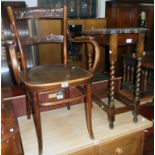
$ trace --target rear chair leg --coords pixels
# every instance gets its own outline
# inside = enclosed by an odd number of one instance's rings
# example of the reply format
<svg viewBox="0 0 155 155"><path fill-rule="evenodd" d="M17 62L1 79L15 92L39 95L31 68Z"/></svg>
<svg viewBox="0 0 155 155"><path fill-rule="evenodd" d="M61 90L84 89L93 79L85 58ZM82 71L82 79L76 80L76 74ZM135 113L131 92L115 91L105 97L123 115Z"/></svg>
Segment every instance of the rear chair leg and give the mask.
<svg viewBox="0 0 155 155"><path fill-rule="evenodd" d="M31 117L31 110L32 112L31 105L30 97L29 94L30 96L29 92L26 91L26 105L27 115L27 119L30 119Z"/></svg>
<svg viewBox="0 0 155 155"><path fill-rule="evenodd" d="M69 98L70 97L70 93L69 88L65 88L65 98ZM70 103L67 103L66 105L68 110L70 110Z"/></svg>

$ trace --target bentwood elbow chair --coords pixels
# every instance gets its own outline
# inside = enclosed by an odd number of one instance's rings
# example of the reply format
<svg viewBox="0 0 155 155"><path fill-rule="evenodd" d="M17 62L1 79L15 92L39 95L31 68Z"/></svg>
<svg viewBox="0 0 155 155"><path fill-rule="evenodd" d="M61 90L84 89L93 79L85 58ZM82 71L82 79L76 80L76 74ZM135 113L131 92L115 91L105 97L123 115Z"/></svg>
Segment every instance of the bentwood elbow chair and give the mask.
<svg viewBox="0 0 155 155"><path fill-rule="evenodd" d="M86 117L87 126L89 135L93 140L92 120L92 116L91 112L92 106L92 96L91 79L99 62L100 52L98 44L90 37L69 38L68 25L67 8L64 4L64 8L60 9L48 8L33 8L13 9L9 6L7 9L8 14L12 29L14 33L14 37L13 41L8 43L9 52L11 59L12 66L17 82L25 89L27 102L27 114L29 119L32 113L34 121L38 140L38 144L39 154L42 154L43 143L42 140L42 131L40 113L40 106L50 106L60 104L68 104L74 101L83 99L85 101ZM63 64L57 64L41 65L29 68L27 67L24 50L25 46L42 44L44 43L58 43L62 44L63 50ZM42 19L46 19L53 20L52 19L63 20L62 24L63 34L58 35L36 36L32 37L32 36L22 39L20 38L18 28L15 23L19 20L26 20L35 19L39 20ZM68 38L73 42L80 42L86 44L88 43L92 45L94 50L94 62L88 70L72 66L67 64L68 60L67 52L67 48ZM63 89L66 93L65 98L56 100L51 103L39 103L38 93L52 90L61 90ZM82 91L80 96L72 97L70 95L70 87L74 87ZM56 52L55 50L50 52Z"/></svg>

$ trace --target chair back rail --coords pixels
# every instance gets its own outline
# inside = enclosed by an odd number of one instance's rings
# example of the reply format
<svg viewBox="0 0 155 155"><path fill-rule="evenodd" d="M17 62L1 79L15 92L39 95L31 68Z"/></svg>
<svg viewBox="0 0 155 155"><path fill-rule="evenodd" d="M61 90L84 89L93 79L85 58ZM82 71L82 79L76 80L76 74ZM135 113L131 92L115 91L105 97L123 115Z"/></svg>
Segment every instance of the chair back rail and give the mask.
<svg viewBox="0 0 155 155"><path fill-rule="evenodd" d="M62 35L57 35L52 34L44 36L39 36L29 37L21 38L22 45L26 46L27 45L32 45L39 44L50 43L54 42L52 43L63 43L64 39L64 36Z"/></svg>
<svg viewBox="0 0 155 155"><path fill-rule="evenodd" d="M45 19L49 18L53 19L57 19L58 18L63 19L64 17L63 8L58 9L48 8L49 9L45 8L40 8L33 7L29 8L24 8L16 9L14 12L15 16L17 20L28 19L41 19L39 18Z"/></svg>
<svg viewBox="0 0 155 155"><path fill-rule="evenodd" d="M27 8L15 9L13 10L11 6L7 7L7 10L13 31L14 31L15 37L16 46L18 46L20 53L21 62L22 70L26 70L27 66L26 62L26 58L23 46L28 45L44 44L47 43L59 43L63 44L63 60L64 64L67 64L68 55L67 54L67 8L65 5L64 8L59 9L45 8L35 8L37 7ZM63 31L62 34L56 35L52 34L43 36L29 36L20 38L18 28L16 22L18 20L31 20L33 19L37 19L35 20L42 19L58 19L63 21L63 25L62 27Z"/></svg>

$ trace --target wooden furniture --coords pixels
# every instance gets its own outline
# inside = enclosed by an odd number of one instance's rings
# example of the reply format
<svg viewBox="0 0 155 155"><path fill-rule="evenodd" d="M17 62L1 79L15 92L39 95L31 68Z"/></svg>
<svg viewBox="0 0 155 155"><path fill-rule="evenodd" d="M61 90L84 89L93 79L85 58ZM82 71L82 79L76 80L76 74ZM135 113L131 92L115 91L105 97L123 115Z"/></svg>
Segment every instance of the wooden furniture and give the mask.
<svg viewBox="0 0 155 155"><path fill-rule="evenodd" d="M138 108L140 100L140 88L141 68L141 62L144 50L144 38L145 34L144 34L146 30L143 28L115 28L111 29L97 29L84 31L84 34L91 35L93 35L100 44L110 46L109 52L110 56L109 61L110 61L110 65L109 82L109 90L108 94L109 96L108 105L107 105L103 102L95 95L94 98L96 102L103 110L107 112L110 128L113 128L113 123L115 119L115 113L117 113L116 109L115 108L114 100L115 96L131 109L134 116L134 122L137 122ZM137 64L136 69L136 80L135 78L136 83L135 90L135 94L133 100L130 101L127 94L121 92L123 91L115 90L114 86L115 80L115 64L117 61L117 50L118 46L129 45L134 45L132 44L137 44L136 55ZM117 110L119 111L117 112L123 112L121 111Z"/></svg>
<svg viewBox="0 0 155 155"><path fill-rule="evenodd" d="M147 28L148 28L148 31L146 32L145 39L145 51L154 51L154 4L149 1L141 1L141 2L136 0L134 1L130 0L126 0L122 1L123 0L119 0L117 1L107 1L106 4L106 9L105 15L107 28L124 28L133 27L131 28L138 27L142 27L139 25L139 21L141 18L142 11L145 17L145 25L142 25ZM118 66L124 65L122 64L123 60L121 56L126 51L125 55L126 54L130 53L131 51L135 51L135 46L128 47L124 46L118 48L118 53L117 57L118 61L116 64L116 76L122 76L123 70ZM108 50L106 53L106 58L108 55ZM107 69L109 66L108 64Z"/></svg>
<svg viewBox="0 0 155 155"><path fill-rule="evenodd" d="M149 99L153 98L153 94L154 90L153 86L154 80L154 75L153 70L154 68L153 57L154 59L153 52L145 52L145 54L142 60L142 70L140 86L140 96L141 100L146 101ZM130 95L131 101L134 97L135 93L135 88L136 80L135 82L137 60L135 58L135 54L127 54L122 56L123 58L123 68L122 85L122 90Z"/></svg>
<svg viewBox="0 0 155 155"><path fill-rule="evenodd" d="M2 108L1 113L2 111L1 120L1 151L2 155L24 155L23 149L21 141L20 133L17 120L15 115L14 112L12 105L10 102L4 102Z"/></svg>
<svg viewBox="0 0 155 155"><path fill-rule="evenodd" d="M26 115L26 106L25 93L23 89L19 86L15 86L17 87L10 87L2 88L3 98L3 100L7 101L11 101L14 107L14 110L17 117L23 116ZM95 92L102 92L107 89L108 81L109 80L103 80L105 81L96 82L92 82L92 91ZM50 102L50 99L48 97L52 92L48 92L44 93L39 94L40 98L40 102ZM41 107L41 111L48 111L54 109L60 108L66 106L62 104L58 104L60 105L55 105L51 107ZM116 78L115 81L115 85L116 89L120 89L121 79L122 78ZM70 94L73 98L73 96L77 96L77 93L79 93L76 88L72 89L71 88ZM101 93L101 96L99 97L106 97L107 95L106 91L105 93ZM81 101L77 101L70 104L77 104L81 103Z"/></svg>
<svg viewBox="0 0 155 155"><path fill-rule="evenodd" d="M86 126L84 122L80 121L85 117L83 111L83 104L80 104L72 106L72 111L68 113L65 108L58 109L48 112L43 112L42 114L43 124L45 127L43 131L43 137L45 141L44 150L44 155L49 155L53 154L54 155L58 154L63 155L61 154L70 155L113 155L118 154L122 152L122 155L142 155L143 151L144 135L144 129L148 128L152 126L152 122L146 119L140 115L139 118L139 122L136 124L132 122L132 116L131 112L122 113L117 115L117 120L116 124L117 127L112 130L108 128L108 122L106 113L99 108L95 103L93 106L93 113L94 117L92 119L95 138L94 140L91 140L88 135L86 130ZM28 154L37 154L37 139L34 133L35 131L33 125L33 120L27 120L25 116L18 118L22 136L24 151ZM26 129L29 132L25 133ZM29 137L34 137L30 140ZM76 126L80 127L78 130ZM49 125L53 123L53 126Z"/></svg>
<svg viewBox="0 0 155 155"><path fill-rule="evenodd" d="M0 4L2 5L1 9L2 17L1 28L2 32L1 36L2 41L1 42L1 65L2 63L1 69L2 85L3 89L5 87L17 85L15 78L13 74L13 71L10 64L10 58L8 53L9 53L5 43L9 40L12 40L13 36L12 31L10 26L8 17L7 12L6 10L7 6L12 6L13 8L17 8L26 7L26 6L25 2L21 1L15 2L8 1L4 1ZM28 67L32 67L36 62L34 61L38 58L31 57L34 55L34 51L29 47L28 47L24 50L26 50L26 59ZM19 35L22 37L27 36L28 32L28 24L23 21L23 22L18 21L17 23L19 30Z"/></svg>
<svg viewBox="0 0 155 155"><path fill-rule="evenodd" d="M142 80L143 82L141 88L143 97L144 96L148 95L154 96L154 85L153 87L154 79L154 53L152 52L147 52L144 57L142 61L142 65L143 75L144 79Z"/></svg>
<svg viewBox="0 0 155 155"><path fill-rule="evenodd" d="M146 20L146 26L148 29L147 33L146 34L145 50L148 51L153 51L154 49L154 10L154 6L153 1L151 4L150 1L145 2L147 1L136 2L137 0L133 2L132 2L129 0L129 4L128 1L126 1L118 2L120 1L107 1L106 4L106 12L107 28L121 28L134 27L138 27L139 25L138 26L139 17L142 12L145 12Z"/></svg>
<svg viewBox="0 0 155 155"><path fill-rule="evenodd" d="M92 97L92 90L90 81L97 66L99 58L100 52L98 45L92 38L84 37L80 37L76 39L72 39L69 34L67 30L67 8L65 4L63 8L59 9L47 8L49 9L39 8L30 8L13 10L11 7L7 7L8 16L15 35L15 40L8 42L8 46L10 54L12 65L17 82L23 86L25 90L27 102L27 115L29 119L32 112L38 140L39 154L42 154L42 146L43 148L42 139L42 132L40 116L40 111L39 107L51 106L61 104L66 104L69 110L70 108L69 103L74 101L78 101L84 99L86 104L86 118L89 135L93 139L94 135L93 135L91 119ZM27 69L24 50L24 46L28 45L44 43L61 43L63 48L63 57L64 61L63 64L42 65L34 67ZM38 36L24 38L20 38L19 35L18 29L16 25L16 20L36 19L40 19L44 18L64 20L62 22L63 35L54 35L52 34L45 36L40 37ZM95 55L95 59L94 63L90 66L89 71L79 68L72 66L67 65L67 37L72 41L77 43L81 42L86 43L90 43L94 47ZM50 91L51 90L57 90L59 93L49 95L49 98L51 98L51 102L41 103L39 102L39 98L38 96L40 92ZM80 91L79 96L74 97L70 96L70 87L76 87ZM19 70L19 62L21 66L21 70ZM20 61L18 61L18 57L20 57ZM16 46L18 47L16 50Z"/></svg>

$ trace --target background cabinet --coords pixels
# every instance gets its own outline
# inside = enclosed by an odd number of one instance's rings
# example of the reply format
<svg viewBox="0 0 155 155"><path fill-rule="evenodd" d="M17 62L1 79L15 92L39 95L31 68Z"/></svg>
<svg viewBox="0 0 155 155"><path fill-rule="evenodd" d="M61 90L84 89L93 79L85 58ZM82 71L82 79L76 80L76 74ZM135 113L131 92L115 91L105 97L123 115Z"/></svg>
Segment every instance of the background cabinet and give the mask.
<svg viewBox="0 0 155 155"><path fill-rule="evenodd" d="M97 0L67 0L68 12L70 18L93 18L91 17L95 18L97 15ZM38 0L39 7L40 6L49 6L49 5L53 7L59 8L63 7L65 0Z"/></svg>
<svg viewBox="0 0 155 155"><path fill-rule="evenodd" d="M145 51L154 51L154 4L152 3L139 3L136 1L134 1L136 2L129 0L123 2L113 1L107 1L106 4L106 24L107 28L120 28L135 27L139 27L138 22L139 22L139 18L142 12L145 12L146 16L146 25L145 25L148 29L145 39ZM121 56L124 54L131 53L135 52L135 48L134 46L130 47L125 47L119 46L118 51L116 67L116 76L122 76L122 68L119 66L123 66L122 61L123 63L123 60ZM109 53L107 49L106 51L106 55L105 57L109 58ZM106 64L109 64L108 59L107 60Z"/></svg>
<svg viewBox="0 0 155 155"><path fill-rule="evenodd" d="M154 4L152 3L141 3L129 2L131 3L123 2L117 2L107 1L106 4L106 11L107 27L110 28L114 27L117 28L136 27L138 26L138 19L141 13L144 12L146 13L146 26L148 27L148 31L146 37L146 44L145 46L146 50L151 51L155 50L154 49Z"/></svg>

